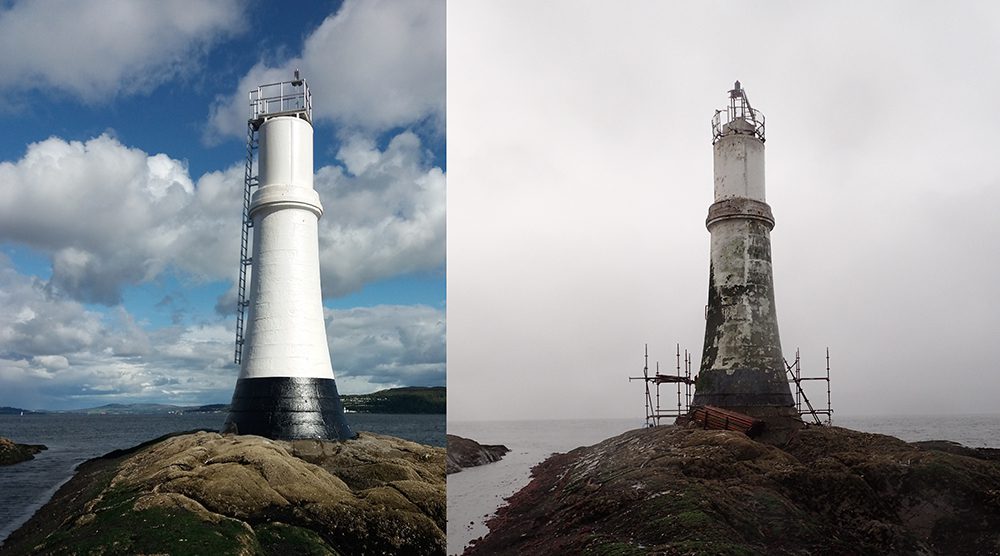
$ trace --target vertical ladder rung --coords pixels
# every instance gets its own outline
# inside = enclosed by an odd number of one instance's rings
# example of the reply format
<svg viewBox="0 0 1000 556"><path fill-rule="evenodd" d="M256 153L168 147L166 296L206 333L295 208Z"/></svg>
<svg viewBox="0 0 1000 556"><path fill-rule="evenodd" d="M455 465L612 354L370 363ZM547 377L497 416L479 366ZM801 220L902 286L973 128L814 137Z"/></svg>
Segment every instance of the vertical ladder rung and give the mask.
<svg viewBox="0 0 1000 556"><path fill-rule="evenodd" d="M252 263L252 257L248 256L250 231L253 226L252 220L249 216L249 212L252 188L258 186L258 178L253 172L253 164L254 154L258 146L257 131L250 121L248 121L246 156L244 179L240 264L238 284L238 293L237 322L234 355L234 364L241 364L242 356L242 349L245 340L244 335L245 312L250 303L246 296L246 277L247 269Z"/></svg>

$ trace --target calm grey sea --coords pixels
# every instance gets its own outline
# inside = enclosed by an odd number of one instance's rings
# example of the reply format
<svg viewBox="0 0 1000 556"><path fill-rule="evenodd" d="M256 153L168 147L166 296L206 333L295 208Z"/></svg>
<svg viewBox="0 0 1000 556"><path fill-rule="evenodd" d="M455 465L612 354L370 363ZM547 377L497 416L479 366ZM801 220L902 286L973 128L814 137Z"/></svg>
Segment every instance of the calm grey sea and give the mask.
<svg viewBox="0 0 1000 556"><path fill-rule="evenodd" d="M530 468L554 453L566 452L580 446L591 445L631 429L640 428L644 425L643 419L613 419L609 420L547 421L510 421L448 422L448 432L473 439L485 444L504 444L512 451L498 462L465 470L448 476L448 555L461 554L470 541L488 533L485 522L507 499L530 481ZM967 446L1000 448L1000 414L988 415L942 416L863 416L835 417L833 425L861 431L887 434L908 441L931 440L951 440Z"/></svg>
<svg viewBox="0 0 1000 556"><path fill-rule="evenodd" d="M79 463L117 449L124 449L172 432L200 429L220 430L227 416L223 413L191 413L179 415L101 415L55 414L14 416L0 415L0 435L21 443L46 445L49 449L38 454L34 460L11 466L0 467L0 542L24 522L53 495L60 485L70 478ZM394 436L434 446L445 446L445 415L390 415L353 413L348 415L348 421L356 431L367 431Z"/></svg>

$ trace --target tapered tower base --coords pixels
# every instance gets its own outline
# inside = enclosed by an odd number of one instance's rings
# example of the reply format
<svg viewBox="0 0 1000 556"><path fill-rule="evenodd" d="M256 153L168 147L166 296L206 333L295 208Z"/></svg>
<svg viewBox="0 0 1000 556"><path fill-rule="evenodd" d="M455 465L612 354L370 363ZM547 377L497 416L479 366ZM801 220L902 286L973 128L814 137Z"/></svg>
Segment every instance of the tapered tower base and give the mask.
<svg viewBox="0 0 1000 556"><path fill-rule="evenodd" d="M356 436L346 421L343 408L334 379L303 377L264 377L260 378L242 378L238 380L224 431L228 433L257 435L279 440L310 439L327 439L348 440Z"/></svg>
<svg viewBox="0 0 1000 556"><path fill-rule="evenodd" d="M710 369L701 371L698 378L697 389L692 405L698 406L707 405L733 409L744 413L755 415L755 411L748 409L758 407L766 413L777 414L797 414L786 380L778 372L772 374L758 369L738 369L732 370Z"/></svg>

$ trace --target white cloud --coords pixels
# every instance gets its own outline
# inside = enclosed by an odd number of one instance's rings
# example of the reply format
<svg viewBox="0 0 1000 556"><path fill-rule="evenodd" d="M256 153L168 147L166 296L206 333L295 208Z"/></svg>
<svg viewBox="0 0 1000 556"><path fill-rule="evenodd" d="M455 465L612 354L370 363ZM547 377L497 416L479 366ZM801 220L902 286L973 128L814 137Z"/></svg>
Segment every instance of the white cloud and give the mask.
<svg viewBox="0 0 1000 556"><path fill-rule="evenodd" d="M426 306L394 306L384 305L344 310L326 310L327 332L331 347L331 355L339 387L342 392L366 392L376 389L405 385L444 386L446 370L446 331L445 316L442 310Z"/></svg>
<svg viewBox="0 0 1000 556"><path fill-rule="evenodd" d="M11 90L54 90L69 93L90 103L117 95L146 91L188 70L208 48L221 39L240 32L245 4L242 0L181 0L165 2L154 0L123 2L112 0L33 0L15 2L0 11L0 50L5 54L0 59L0 88Z"/></svg>
<svg viewBox="0 0 1000 556"><path fill-rule="evenodd" d="M69 367L69 362L66 357L59 355L40 355L32 358L32 362L36 363L48 369L53 370L64 369Z"/></svg>
<svg viewBox="0 0 1000 556"><path fill-rule="evenodd" d="M993 163L997 144L984 112L1000 74L996 4L973 3L963 12L936 5L893 2L866 5L867 16L833 3L700 4L692 10L671 3L635 2L614 10L597 1L523 2L456 2L449 5L449 214L448 277L450 418L611 417L642 414L642 386L624 379L642 369L642 344L650 342L651 359L673 368L674 341L693 351L696 370L703 345L709 247L704 215L712 201L712 150L708 122L737 78L767 118L767 198L778 222L772 237L777 312L785 354L800 346L810 374L823 372L824 346L832 347L833 405L842 414L994 411L1000 381L984 369L995 368L989 335L1000 328L1000 293L985 284L1000 272L999 172ZM891 29L877 23L905 11L906 22ZM948 395L958 384L977 384L976 392Z"/></svg>
<svg viewBox="0 0 1000 556"><path fill-rule="evenodd" d="M346 0L338 12L330 16L306 38L299 55L275 67L261 61L245 75L231 96L219 99L212 109L206 139L212 142L225 135L241 137L245 134L247 114L247 92L261 84L291 79L293 69L299 68L310 85L314 100L314 118L369 131L377 131L407 126L431 117L439 128L443 129L445 106L445 2L441 0L415 0L403 2Z"/></svg>
<svg viewBox="0 0 1000 556"><path fill-rule="evenodd" d="M224 321L150 329L135 322L133 316L119 306L105 313L87 310L81 303L52 294L39 280L16 272L8 258L0 253L0 306L10 310L0 311L0 386L7 406L59 408L68 401L78 407L99 405L116 401L151 401L184 404L227 402L239 372L232 363L232 322ZM328 336L340 390L346 393L366 392L395 385L441 385L445 375L445 335L444 312L427 306L380 306L347 310L326 310Z"/></svg>
<svg viewBox="0 0 1000 556"><path fill-rule="evenodd" d="M0 163L0 240L15 241L51 254L53 268L51 286L85 301L109 304L120 302L122 286L152 280L170 266L198 278L217 278L230 276L237 261L241 175L240 168L206 174L195 187L183 163L161 154L151 156L137 149L128 148L106 134L84 142L53 138L30 145L21 161Z"/></svg>
<svg viewBox="0 0 1000 556"><path fill-rule="evenodd" d="M167 269L178 269L196 280L232 279L237 270L242 180L242 165L235 165L224 171L205 174L194 185L183 163L161 154L149 155L105 135L83 142L54 138L30 145L21 161L0 163L0 240L18 242L52 255L51 286L80 300L111 305L119 303L123 286L152 281ZM406 273L440 268L445 258L445 177L440 168L432 167L417 135L406 131L392 139L383 152L375 148L343 157L365 160L349 164L360 174L351 176L335 166L320 168L315 181L326 211L320 223L321 268L325 295L337 296L352 292L369 282Z"/></svg>
<svg viewBox="0 0 1000 556"><path fill-rule="evenodd" d="M337 296L358 289L366 283L410 272L438 269L445 261L445 232L446 210L445 177L440 168L427 166L429 156L424 151L419 138L411 132L404 132L392 139L384 151L368 150L363 154L341 152L338 156L353 160L349 166L360 172L357 176L347 175L337 166L324 167L317 172L315 186L321 197L325 211L320 223L320 252L324 291L327 296Z"/></svg>

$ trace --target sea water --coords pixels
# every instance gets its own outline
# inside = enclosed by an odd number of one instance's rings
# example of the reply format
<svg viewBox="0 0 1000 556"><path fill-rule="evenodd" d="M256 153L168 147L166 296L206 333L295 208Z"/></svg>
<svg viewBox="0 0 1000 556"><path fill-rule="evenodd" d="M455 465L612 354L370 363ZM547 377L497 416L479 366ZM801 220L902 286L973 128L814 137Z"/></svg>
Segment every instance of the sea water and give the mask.
<svg viewBox="0 0 1000 556"><path fill-rule="evenodd" d="M563 453L581 446L591 445L629 430L643 427L643 419L611 419L605 420L497 421L448 422L448 433L472 439L482 444L502 444L512 450L499 461L483 466L468 468L448 476L447 502L448 506L448 554L461 554L470 541L488 533L485 523L508 498L529 483L531 468L554 453Z"/></svg>
<svg viewBox="0 0 1000 556"><path fill-rule="evenodd" d="M530 469L554 453L563 453L578 447L591 445L624 432L644 426L642 419L612 419L607 420L549 421L506 421L448 422L448 433L470 438L482 444L503 444L512 450L498 462L466 469L448 476L448 555L461 554L471 541L488 533L485 523L507 499L530 482ZM949 440L971 447L1000 448L1000 414L988 415L939 416L864 416L836 417L832 424L854 430L891 435L906 441L935 440Z"/></svg>
<svg viewBox="0 0 1000 556"><path fill-rule="evenodd" d="M168 433L200 429L220 430L225 423L226 413L186 413L158 415L108 415L56 414L0 415L0 435L22 444L45 444L49 449L38 453L33 460L9 466L0 466L0 543L48 501L58 488L73 475L76 466L85 461L117 449L126 449ZM445 444L445 415L391 415L351 413L347 419L355 431L366 431L398 437L443 448Z"/></svg>

